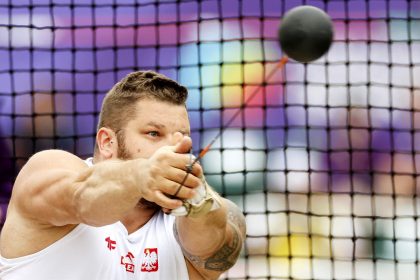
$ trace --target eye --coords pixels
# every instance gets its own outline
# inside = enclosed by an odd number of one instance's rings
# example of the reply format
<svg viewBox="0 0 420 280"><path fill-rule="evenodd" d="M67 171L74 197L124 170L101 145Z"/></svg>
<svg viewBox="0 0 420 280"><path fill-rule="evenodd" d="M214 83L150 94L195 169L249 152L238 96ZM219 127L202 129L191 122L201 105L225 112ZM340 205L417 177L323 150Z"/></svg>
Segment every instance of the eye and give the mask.
<svg viewBox="0 0 420 280"><path fill-rule="evenodd" d="M157 131L151 131L147 132L148 135L152 137L158 137L159 136L159 132Z"/></svg>

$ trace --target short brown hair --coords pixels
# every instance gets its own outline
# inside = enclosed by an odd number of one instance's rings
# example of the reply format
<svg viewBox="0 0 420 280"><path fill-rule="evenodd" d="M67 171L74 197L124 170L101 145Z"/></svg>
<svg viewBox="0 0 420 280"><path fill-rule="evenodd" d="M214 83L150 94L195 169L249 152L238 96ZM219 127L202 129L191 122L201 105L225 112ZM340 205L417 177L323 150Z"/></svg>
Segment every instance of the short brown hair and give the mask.
<svg viewBox="0 0 420 280"><path fill-rule="evenodd" d="M113 87L106 95L103 101L98 123L97 130L102 127L106 127L111 129L117 133L123 128L128 121L135 118L137 101L144 99L151 99L170 103L176 105L185 105L188 94L187 89L175 81L161 74L151 71L137 71L129 74L118 82Z"/></svg>
<svg viewBox="0 0 420 280"><path fill-rule="evenodd" d="M177 105L184 105L187 99L188 93L187 89L173 80L161 74L151 71L138 71L129 74L117 83L114 86L106 95L103 102L98 124L98 130L102 127L107 127L115 131L121 129L127 121L135 117L137 101L147 98L170 103Z"/></svg>

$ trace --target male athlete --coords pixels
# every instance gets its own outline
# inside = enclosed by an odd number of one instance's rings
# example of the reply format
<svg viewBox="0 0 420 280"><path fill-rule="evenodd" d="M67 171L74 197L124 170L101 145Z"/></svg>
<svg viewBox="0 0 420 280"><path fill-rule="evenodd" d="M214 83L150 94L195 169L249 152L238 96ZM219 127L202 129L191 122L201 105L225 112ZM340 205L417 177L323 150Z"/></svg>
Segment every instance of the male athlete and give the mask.
<svg viewBox="0 0 420 280"><path fill-rule="evenodd" d="M192 147L189 122L185 103L187 96L187 89L167 77L151 71L130 73L112 88L105 97L100 115L93 158L85 161L72 154L59 150L49 150L34 154L22 169L16 180L0 240L0 280L97 280L142 279L180 280L216 279L237 261L245 236L245 224L243 215L235 204L221 197L206 183L201 166L197 163L192 165L193 158L188 153Z"/></svg>

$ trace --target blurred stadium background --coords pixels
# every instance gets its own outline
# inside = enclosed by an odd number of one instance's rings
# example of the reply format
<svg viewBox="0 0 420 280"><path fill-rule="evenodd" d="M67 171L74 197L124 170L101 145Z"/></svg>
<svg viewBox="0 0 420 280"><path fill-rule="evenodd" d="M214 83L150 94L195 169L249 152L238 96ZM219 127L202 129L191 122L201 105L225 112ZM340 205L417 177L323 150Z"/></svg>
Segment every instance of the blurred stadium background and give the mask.
<svg viewBox="0 0 420 280"><path fill-rule="evenodd" d="M209 181L218 191L238 204L245 212L248 228L246 245L240 260L222 279L420 279L419 179L420 155L420 1L386 0L369 1L207 0L203 1L145 0L1 0L0 5L0 202L4 215L16 174L30 156L37 151L53 148L64 149L86 158L92 154L97 117L103 96L113 84L129 72L142 69L154 69L188 86L190 96L188 102L195 154L223 128L223 134L202 161ZM327 12L333 20L335 31L334 43L325 57L306 65L291 61L269 81L264 78L283 55L277 43L277 31L282 15L290 9L303 4L316 6ZM230 128L223 127L227 120L244 104L243 111ZM259 86L261 91L245 106L244 100Z"/></svg>

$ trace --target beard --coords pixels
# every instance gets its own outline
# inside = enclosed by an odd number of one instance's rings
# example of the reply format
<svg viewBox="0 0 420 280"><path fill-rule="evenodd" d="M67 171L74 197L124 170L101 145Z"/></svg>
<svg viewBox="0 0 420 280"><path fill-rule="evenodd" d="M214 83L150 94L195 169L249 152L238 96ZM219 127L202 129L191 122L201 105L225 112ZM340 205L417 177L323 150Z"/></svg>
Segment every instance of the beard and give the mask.
<svg viewBox="0 0 420 280"><path fill-rule="evenodd" d="M116 133L116 134L118 146L117 154L117 158L123 160L129 160L133 159L133 158L130 152L129 152L125 143L125 139L124 132L125 131L121 130Z"/></svg>
<svg viewBox="0 0 420 280"><path fill-rule="evenodd" d="M125 132L121 131L115 135L117 136L118 148L117 155L118 159L125 160L130 160L134 159L132 155L128 150L125 141L124 133ZM142 208L159 210L163 208L162 207L153 202L147 200L143 198L141 198L138 202L137 207Z"/></svg>

